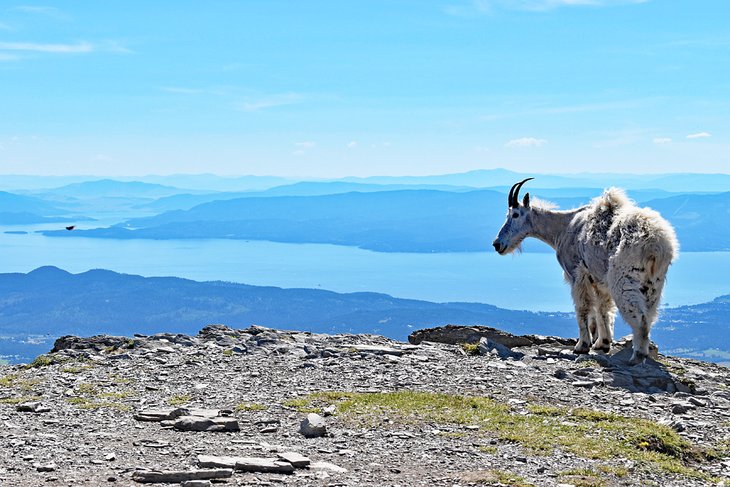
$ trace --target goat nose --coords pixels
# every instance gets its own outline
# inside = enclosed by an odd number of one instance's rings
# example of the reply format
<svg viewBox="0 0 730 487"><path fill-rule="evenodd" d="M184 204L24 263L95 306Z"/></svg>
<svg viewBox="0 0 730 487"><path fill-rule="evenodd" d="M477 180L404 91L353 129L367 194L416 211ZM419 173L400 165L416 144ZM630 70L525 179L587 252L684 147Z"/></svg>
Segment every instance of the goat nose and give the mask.
<svg viewBox="0 0 730 487"><path fill-rule="evenodd" d="M495 240L493 243L493 245L496 251L499 251L501 247L500 243L499 242Z"/></svg>

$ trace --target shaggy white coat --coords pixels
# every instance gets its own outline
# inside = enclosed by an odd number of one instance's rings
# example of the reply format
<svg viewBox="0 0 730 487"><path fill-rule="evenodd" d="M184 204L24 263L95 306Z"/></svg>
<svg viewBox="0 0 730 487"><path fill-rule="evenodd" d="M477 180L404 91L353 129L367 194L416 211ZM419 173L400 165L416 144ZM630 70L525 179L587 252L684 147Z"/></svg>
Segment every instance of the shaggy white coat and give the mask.
<svg viewBox="0 0 730 487"><path fill-rule="evenodd" d="M658 317L658 308L669 266L678 256L678 243L672 226L654 210L637 207L620 189L610 188L588 205L574 210L556 211L542 205L530 206L528 193L519 208L510 208L504 225L493 243L501 255L516 250L524 238L535 237L545 242L554 249L567 281L570 285L580 332L579 341L575 348L575 353L587 353L592 345L595 350L608 351L612 342L616 307L633 331L633 349L632 363L642 362L648 355L650 329Z"/></svg>

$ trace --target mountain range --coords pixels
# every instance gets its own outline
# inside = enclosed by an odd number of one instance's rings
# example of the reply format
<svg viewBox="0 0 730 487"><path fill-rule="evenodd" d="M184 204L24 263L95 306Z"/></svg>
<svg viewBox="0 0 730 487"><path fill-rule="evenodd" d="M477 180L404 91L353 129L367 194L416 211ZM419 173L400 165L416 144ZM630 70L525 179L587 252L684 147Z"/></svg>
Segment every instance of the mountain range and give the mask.
<svg viewBox="0 0 730 487"><path fill-rule="evenodd" d="M295 243L324 243L355 246L366 249L387 252L468 252L484 250L503 222L506 209L505 193L492 190L480 190L463 192L423 190L361 192L308 196L250 197L204 203L187 210L176 210L149 217L131 219L115 226L73 232L45 231L45 235L63 237L174 239L216 238L271 241ZM717 224L719 217L730 215L730 192L707 194L682 194L638 203L656 209L673 224L684 251L722 251L730 249L730 227ZM562 208L574 208L588 202L591 198L584 196L552 198ZM528 239L524 249L546 251L547 246Z"/></svg>
<svg viewBox="0 0 730 487"><path fill-rule="evenodd" d="M200 282L172 277L149 278L100 270L72 274L55 267L42 267L28 273L0 274L0 354L17 361L27 360L48 349L53 338L67 334L88 336L99 333L125 335L164 332L192 333L207 324L220 323L242 328L254 324L272 327L332 333L378 333L403 341L414 329L454 323L466 325L478 324L492 326L514 333L535 333L549 335L576 336L577 327L572 313L552 313L509 310L478 303L440 303L398 298L378 293L341 293L310 289L287 289L222 282ZM676 354L720 361L730 358L730 329L725 318L730 312L730 295L705 304L665 309L651 335L663 350ZM617 336L628 333L627 325L617 322Z"/></svg>

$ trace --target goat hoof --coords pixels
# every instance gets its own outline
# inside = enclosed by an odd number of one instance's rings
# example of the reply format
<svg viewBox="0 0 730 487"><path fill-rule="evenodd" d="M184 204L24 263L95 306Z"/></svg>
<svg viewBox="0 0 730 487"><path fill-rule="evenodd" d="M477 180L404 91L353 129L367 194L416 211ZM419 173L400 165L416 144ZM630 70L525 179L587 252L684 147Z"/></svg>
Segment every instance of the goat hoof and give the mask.
<svg viewBox="0 0 730 487"><path fill-rule="evenodd" d="M580 342L573 348L573 353L578 355L582 354L586 354L588 353L590 349L590 345L588 343L584 342Z"/></svg>
<svg viewBox="0 0 730 487"><path fill-rule="evenodd" d="M603 340L598 340L593 344L592 349L593 350L600 353L609 353L611 348L611 342L608 338L601 339Z"/></svg>
<svg viewBox="0 0 730 487"><path fill-rule="evenodd" d="M632 366L644 363L648 355L641 352L635 351L634 352L630 360L629 361L629 365L633 365Z"/></svg>

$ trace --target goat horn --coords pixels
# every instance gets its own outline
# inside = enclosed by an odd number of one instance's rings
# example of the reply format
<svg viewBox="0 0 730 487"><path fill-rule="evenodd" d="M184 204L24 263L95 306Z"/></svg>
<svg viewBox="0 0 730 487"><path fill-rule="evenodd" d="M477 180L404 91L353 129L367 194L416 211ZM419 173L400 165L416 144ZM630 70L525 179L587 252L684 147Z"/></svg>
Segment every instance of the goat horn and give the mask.
<svg viewBox="0 0 730 487"><path fill-rule="evenodd" d="M511 188L509 192L508 199L508 207L513 207L513 196L515 187L520 183L515 183Z"/></svg>
<svg viewBox="0 0 730 487"><path fill-rule="evenodd" d="M528 181L535 178L527 178L515 184L510 192L510 196L509 205L510 207L515 208L519 207L519 192L523 184Z"/></svg>

